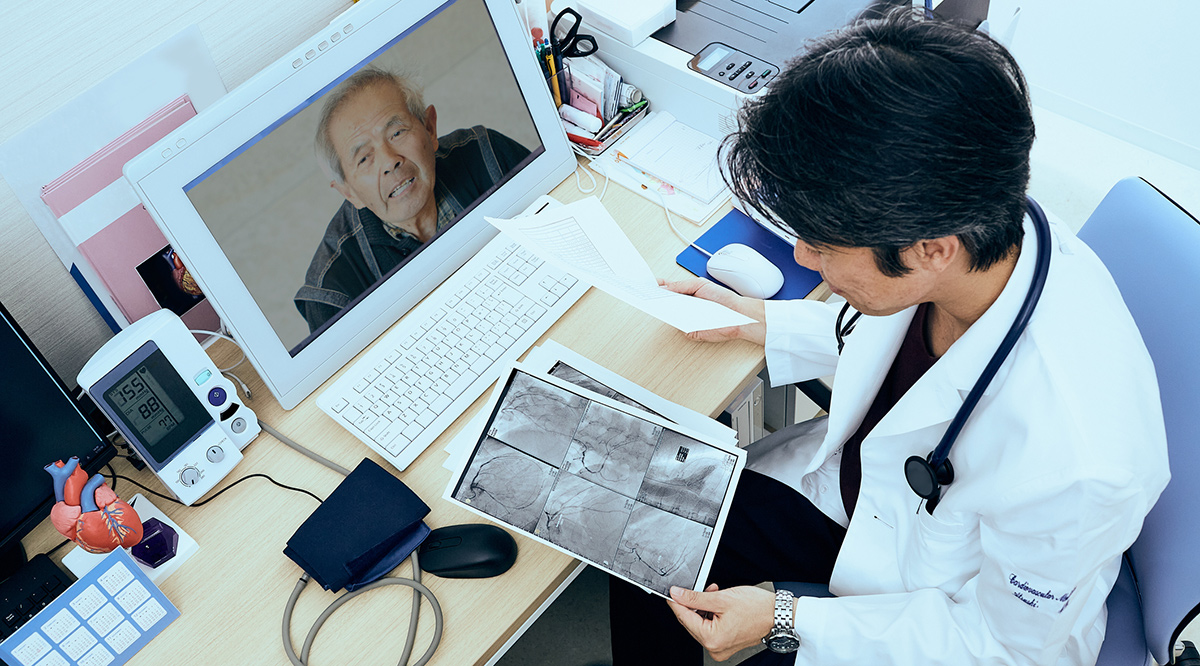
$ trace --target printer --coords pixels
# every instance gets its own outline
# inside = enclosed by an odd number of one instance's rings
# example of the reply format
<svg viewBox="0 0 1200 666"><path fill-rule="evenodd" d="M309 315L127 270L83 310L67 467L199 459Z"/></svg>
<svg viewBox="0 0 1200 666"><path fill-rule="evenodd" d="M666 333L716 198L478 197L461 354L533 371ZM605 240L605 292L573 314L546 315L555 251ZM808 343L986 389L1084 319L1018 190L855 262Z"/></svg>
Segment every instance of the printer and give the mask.
<svg viewBox="0 0 1200 666"><path fill-rule="evenodd" d="M594 36L602 59L626 80L641 89L653 108L666 110L683 123L718 138L737 130L736 112L746 98L763 92L778 71L802 50L805 41L846 25L862 15L876 15L897 6L911 6L911 0L676 0L675 20L635 45L619 40L588 20L587 1L555 0L551 8L555 14L568 5L579 9L585 19L581 31ZM939 3L938 14L952 5L973 5L972 10L986 16L987 0L945 0Z"/></svg>

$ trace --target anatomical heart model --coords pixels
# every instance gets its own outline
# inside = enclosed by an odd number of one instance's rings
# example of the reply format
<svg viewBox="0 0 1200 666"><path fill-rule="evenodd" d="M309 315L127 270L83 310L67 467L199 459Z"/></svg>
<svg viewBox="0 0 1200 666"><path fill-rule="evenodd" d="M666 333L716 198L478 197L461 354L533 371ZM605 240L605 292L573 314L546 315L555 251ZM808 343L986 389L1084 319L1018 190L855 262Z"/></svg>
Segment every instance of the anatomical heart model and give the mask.
<svg viewBox="0 0 1200 666"><path fill-rule="evenodd" d="M118 547L131 547L139 543L143 534L142 522L133 508L119 498L105 483L102 475L97 474L90 479L80 467L78 457L73 457L64 464L61 460L44 467L53 479L56 501L51 513L51 520L58 531L87 551L93 553L107 553Z"/></svg>

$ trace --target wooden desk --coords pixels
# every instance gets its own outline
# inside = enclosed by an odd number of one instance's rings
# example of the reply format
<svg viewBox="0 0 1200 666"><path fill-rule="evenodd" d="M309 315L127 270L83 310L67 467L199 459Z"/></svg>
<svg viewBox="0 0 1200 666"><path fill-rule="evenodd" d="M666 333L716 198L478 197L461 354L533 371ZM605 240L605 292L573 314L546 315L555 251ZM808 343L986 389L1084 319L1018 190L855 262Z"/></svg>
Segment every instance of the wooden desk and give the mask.
<svg viewBox="0 0 1200 666"><path fill-rule="evenodd" d="M189 508L158 500L157 504L200 543L200 551L161 586L181 611L181 617L133 659L132 664L285 664L279 632L284 605L301 572L282 552L286 541L317 505L309 498L258 479L247 481L205 507ZM670 400L709 414L719 414L749 377L763 368L763 349L749 343L707 344L688 342L680 332L593 288L546 335ZM575 568L576 560L518 535L520 553L513 570L495 579L462 581L425 577L445 610L443 640L432 664L460 666L485 663ZM409 618L410 594L404 589L374 592L350 603L329 620L312 650L312 664L386 665L397 659ZM367 456L393 469L319 410L311 396L289 413L282 410L247 363L239 373L255 393L249 404L263 420L308 447L350 469ZM615 184L607 192L604 203L659 276L676 279L688 274L673 261L682 244L669 230L660 207ZM225 483L257 471L326 497L342 477L263 434L245 450L245 459ZM451 474L441 466L447 456L443 449L487 399L484 395L399 477L433 508L426 521L432 528L481 519L440 499ZM301 596L294 618L293 636L298 649L314 619L335 597L311 583ZM26 541L31 552L43 551L62 540L46 523ZM582 198L571 177L551 193L564 203ZM421 655L432 634L432 617L425 613L415 654ZM120 471L159 491L162 486L150 474L134 472L121 460ZM231 345L221 343L213 351L220 365L237 356ZM122 481L117 492L128 498L135 490ZM406 562L397 573L408 576L410 567ZM685 233L700 234L684 222Z"/></svg>

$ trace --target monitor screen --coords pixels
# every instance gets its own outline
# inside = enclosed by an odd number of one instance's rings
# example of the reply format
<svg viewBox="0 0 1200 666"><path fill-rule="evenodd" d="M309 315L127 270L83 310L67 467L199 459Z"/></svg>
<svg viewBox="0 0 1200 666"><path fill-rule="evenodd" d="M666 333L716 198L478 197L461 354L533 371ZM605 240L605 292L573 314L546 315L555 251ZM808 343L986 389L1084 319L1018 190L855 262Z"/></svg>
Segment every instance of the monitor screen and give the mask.
<svg viewBox="0 0 1200 666"><path fill-rule="evenodd" d="M0 487L4 488L4 502L0 503L0 553L16 546L20 539L48 515L55 498L50 475L43 469L47 464L77 456L86 471L92 473L112 458L115 452L112 446L93 429L66 391L64 383L51 369L4 307L0 304L0 367L4 367L4 380L0 386L0 455L4 456L0 469Z"/></svg>
<svg viewBox="0 0 1200 666"><path fill-rule="evenodd" d="M441 282L494 235L482 216L514 214L567 175L575 165L524 28L508 0L365 0L317 36L214 105L126 167L126 173L151 212L281 403L288 409ZM165 161L156 150L190 143L185 150Z"/></svg>
<svg viewBox="0 0 1200 666"><path fill-rule="evenodd" d="M283 343L293 355L388 276L397 271L510 176L544 150L483 1L458 0L438 8L424 23L396 36L353 70L346 72L184 188L191 201Z"/></svg>

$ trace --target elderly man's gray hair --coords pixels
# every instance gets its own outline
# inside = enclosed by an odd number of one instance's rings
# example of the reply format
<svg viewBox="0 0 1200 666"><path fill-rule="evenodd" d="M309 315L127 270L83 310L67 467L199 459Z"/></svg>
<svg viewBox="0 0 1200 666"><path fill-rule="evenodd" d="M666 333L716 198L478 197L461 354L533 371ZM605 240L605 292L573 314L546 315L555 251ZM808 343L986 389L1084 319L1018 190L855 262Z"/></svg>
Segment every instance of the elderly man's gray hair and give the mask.
<svg viewBox="0 0 1200 666"><path fill-rule="evenodd" d="M407 111L424 125L426 119L426 106L420 91L405 78L399 75L373 67L366 67L351 76L335 88L326 99L319 120L315 143L316 151L323 170L326 175L340 183L345 183L345 173L329 134L329 123L334 114L346 100L361 91L379 85L391 85L401 92L406 101Z"/></svg>

